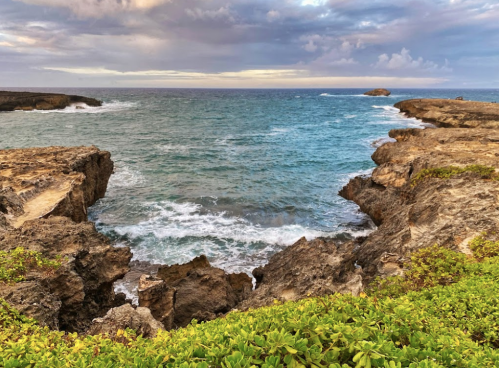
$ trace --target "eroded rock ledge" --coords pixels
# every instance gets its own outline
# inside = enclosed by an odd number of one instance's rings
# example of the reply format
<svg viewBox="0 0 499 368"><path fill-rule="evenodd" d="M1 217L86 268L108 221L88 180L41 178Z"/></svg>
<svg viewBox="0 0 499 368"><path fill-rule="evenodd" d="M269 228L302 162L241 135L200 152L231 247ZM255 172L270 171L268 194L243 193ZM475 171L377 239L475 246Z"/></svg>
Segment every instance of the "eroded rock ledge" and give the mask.
<svg viewBox="0 0 499 368"><path fill-rule="evenodd" d="M107 238L96 231L93 223L87 221L87 208L104 195L113 167L109 152L101 151L95 147L48 147L43 148L0 150L0 249L8 251L20 247L41 252L47 258L63 257L63 264L54 274L34 273L27 275L27 281L10 285L0 284L0 296L21 312L36 319L43 325L68 331L85 331L94 317L101 317L112 307L124 303L124 297L116 298L113 289L113 283L127 272L131 254L129 248L113 248Z"/></svg>
<svg viewBox="0 0 499 368"><path fill-rule="evenodd" d="M95 99L81 96L49 93L20 92L0 91L0 111L10 111L21 110L25 111L38 110L46 110L63 109L73 104L85 104L89 106L101 106L102 102Z"/></svg>
<svg viewBox="0 0 499 368"><path fill-rule="evenodd" d="M449 100L422 100L403 101L394 105L411 116L433 123L443 128L431 129L394 129L388 134L397 141L385 144L378 148L371 158L379 165L370 177L355 177L340 191L340 195L357 203L363 212L367 213L379 227L354 252L354 257L363 268L364 285L368 284L373 277L399 274L403 263L414 250L436 244L469 253L467 245L470 240L484 231L497 231L499 227L499 181L483 178L477 173L463 173L447 179L429 178L413 183L412 179L423 169L438 168L451 166L483 165L499 168L499 133L492 128L499 127L499 104Z"/></svg>

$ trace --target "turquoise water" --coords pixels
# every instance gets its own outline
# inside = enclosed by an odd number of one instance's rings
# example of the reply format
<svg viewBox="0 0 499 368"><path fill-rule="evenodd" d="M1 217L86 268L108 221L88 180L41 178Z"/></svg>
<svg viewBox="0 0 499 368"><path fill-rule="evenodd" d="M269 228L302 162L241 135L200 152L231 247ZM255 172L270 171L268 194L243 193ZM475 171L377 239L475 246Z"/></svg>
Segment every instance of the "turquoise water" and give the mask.
<svg viewBox="0 0 499 368"><path fill-rule="evenodd" d="M267 261L272 254L305 236L309 239L319 236L346 237L366 234L374 228L368 218L358 211L357 206L340 198L336 193L352 176L370 173L374 165L370 157L376 146L386 141L391 128L422 127L423 123L402 117L392 105L402 99L433 97L453 98L463 94L467 100L499 101L499 90L393 90L391 97L364 97L361 90L253 90L59 89L54 91L78 94L99 98L105 102L103 107L78 110L71 108L56 112L17 112L0 114L0 148L60 145L94 145L111 152L116 168L105 197L92 207L90 216L100 230L112 239L115 244L131 246L135 259L168 264L187 261L200 254L206 254L212 263L227 270L248 272Z"/></svg>

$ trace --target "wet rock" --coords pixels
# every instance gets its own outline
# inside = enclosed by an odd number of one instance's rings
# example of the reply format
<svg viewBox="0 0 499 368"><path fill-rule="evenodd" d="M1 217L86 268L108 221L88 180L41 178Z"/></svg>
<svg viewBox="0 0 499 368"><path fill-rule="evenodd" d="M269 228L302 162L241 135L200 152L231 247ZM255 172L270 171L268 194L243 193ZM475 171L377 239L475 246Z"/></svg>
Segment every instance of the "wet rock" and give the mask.
<svg viewBox="0 0 499 368"><path fill-rule="evenodd" d="M364 93L364 95L371 96L388 96L392 93L389 90L381 88L378 88Z"/></svg>
<svg viewBox="0 0 499 368"><path fill-rule="evenodd" d="M92 324L87 332L88 335L107 334L111 336L115 335L120 330L124 330L128 328L136 331L138 335L141 335L146 338L151 338L156 336L159 329L164 330L164 326L152 316L151 312L148 308L140 307L134 309L130 304L126 304L119 307L109 310L103 318L98 318L93 320Z"/></svg>
<svg viewBox="0 0 499 368"><path fill-rule="evenodd" d="M141 275L138 288L139 306L149 308L154 318L161 322L166 330L169 330L173 328L175 299L176 293L176 289L172 287L168 287L163 280L147 275Z"/></svg>
<svg viewBox="0 0 499 368"><path fill-rule="evenodd" d="M357 296L362 289L362 279L361 270L355 268L355 260L352 256L353 242L349 242L339 245L330 240L318 239L311 241L302 238L291 246L273 256L265 266L254 270L253 274L257 282L256 289L249 298L238 305L238 309L256 308L272 304L274 300L285 301L299 300L311 296L317 296L342 292L350 292Z"/></svg>
<svg viewBox="0 0 499 368"><path fill-rule="evenodd" d="M40 110L64 109L66 107L76 103L84 103L90 106L101 106L102 102L95 99L81 96L49 93L18 92L0 91L0 111L13 111L15 110L30 111L35 109Z"/></svg>

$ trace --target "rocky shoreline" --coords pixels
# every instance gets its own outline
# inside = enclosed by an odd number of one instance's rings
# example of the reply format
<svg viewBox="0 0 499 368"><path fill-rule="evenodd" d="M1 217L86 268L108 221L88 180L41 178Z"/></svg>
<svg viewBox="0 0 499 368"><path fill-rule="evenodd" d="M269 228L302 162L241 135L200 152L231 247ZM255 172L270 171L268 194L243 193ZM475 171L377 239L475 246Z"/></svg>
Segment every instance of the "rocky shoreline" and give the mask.
<svg viewBox="0 0 499 368"><path fill-rule="evenodd" d="M113 167L110 154L94 147L48 148L0 151L0 250L11 250L19 246L38 251L51 258L58 254L66 257L62 267L53 275L31 274L25 282L0 287L0 295L15 308L54 329L96 333L113 331L117 328L132 327L151 337L158 328L170 329L185 326L193 317L202 322L213 319L234 309L245 310L273 304L275 300L286 301L340 292L358 295L375 277L401 274L405 263L413 251L436 244L469 254L468 241L483 232L497 232L499 223L499 183L493 170L499 166L499 134L494 130L499 124L499 105L467 101L417 99L399 102L395 106L408 115L433 124L438 128L424 129L394 129L389 134L396 142L385 143L371 156L378 166L369 177L355 177L339 192L341 196L358 204L361 210L370 216L378 228L365 238L340 243L321 238L309 241L303 238L293 245L274 255L265 266L253 270L257 288L253 291L251 280L246 274L229 274L210 265L206 257L199 257L184 265L163 266L138 264L134 274L128 274L131 282L138 283L138 308L127 305L124 295L114 295L113 283L127 274L131 257L129 248L113 248L107 238L97 232L86 216L87 208L104 195ZM445 178L420 175L430 169L462 168ZM464 170L478 165L490 171L488 177L479 170Z"/></svg>
<svg viewBox="0 0 499 368"><path fill-rule="evenodd" d="M63 109L74 104L79 108L84 108L83 104L88 106L97 107L102 105L101 101L91 98L81 96L50 93L22 92L0 91L0 112L21 110L19 111L48 110Z"/></svg>

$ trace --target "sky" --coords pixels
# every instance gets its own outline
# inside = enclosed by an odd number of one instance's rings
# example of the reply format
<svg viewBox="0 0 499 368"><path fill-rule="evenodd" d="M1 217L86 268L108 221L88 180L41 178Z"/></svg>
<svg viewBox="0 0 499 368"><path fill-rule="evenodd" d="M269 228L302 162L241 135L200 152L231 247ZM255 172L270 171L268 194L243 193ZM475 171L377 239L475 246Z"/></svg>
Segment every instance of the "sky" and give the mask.
<svg viewBox="0 0 499 368"><path fill-rule="evenodd" d="M364 88L370 87L445 88L499 88L499 0L183 0L0 0L0 87L112 87L203 88Z"/></svg>

